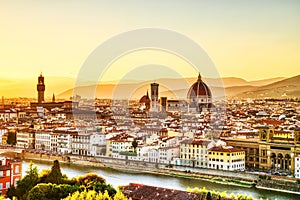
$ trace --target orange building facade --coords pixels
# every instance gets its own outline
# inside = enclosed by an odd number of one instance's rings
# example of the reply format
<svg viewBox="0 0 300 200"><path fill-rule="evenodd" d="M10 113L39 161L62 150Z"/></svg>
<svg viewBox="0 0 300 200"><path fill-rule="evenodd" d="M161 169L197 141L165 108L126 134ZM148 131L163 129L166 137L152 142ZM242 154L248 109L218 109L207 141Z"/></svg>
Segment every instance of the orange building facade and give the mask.
<svg viewBox="0 0 300 200"><path fill-rule="evenodd" d="M12 185L16 185L19 180L21 180L22 176L22 163L20 160L16 160L10 159L4 157L0 157L0 193L3 195L5 195L8 189Z"/></svg>

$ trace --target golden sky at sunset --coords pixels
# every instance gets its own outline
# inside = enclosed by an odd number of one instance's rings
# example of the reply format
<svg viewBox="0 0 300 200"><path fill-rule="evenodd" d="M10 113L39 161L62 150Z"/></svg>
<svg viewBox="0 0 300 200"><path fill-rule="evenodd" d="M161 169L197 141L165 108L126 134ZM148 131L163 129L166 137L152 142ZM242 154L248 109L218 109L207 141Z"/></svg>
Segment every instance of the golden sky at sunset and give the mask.
<svg viewBox="0 0 300 200"><path fill-rule="evenodd" d="M248 80L255 80L276 77L290 77L299 74L300 53L300 1L278 1L270 0L238 1L234 0L224 1L145 1L53 1L29 1L1 1L0 12L0 51L1 87L6 84L2 80L13 79L35 79L41 71L46 76L59 76L75 78L86 59L95 48L113 36L131 30L149 27L172 30L186 36L203 48L214 63L221 77L239 77ZM193 77L198 72L183 60L169 53L158 51L141 50L121 57L112 64L101 79L105 81L117 80L122 79L127 72L138 67L152 64L166 66L185 77ZM137 79L152 78L157 78L157 73L152 77L141 74Z"/></svg>

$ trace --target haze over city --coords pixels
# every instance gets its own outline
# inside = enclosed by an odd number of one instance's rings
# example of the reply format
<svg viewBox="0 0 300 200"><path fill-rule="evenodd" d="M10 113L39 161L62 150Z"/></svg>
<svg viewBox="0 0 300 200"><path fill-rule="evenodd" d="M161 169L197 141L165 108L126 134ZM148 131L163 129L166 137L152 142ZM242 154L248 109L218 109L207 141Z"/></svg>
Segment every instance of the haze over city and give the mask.
<svg viewBox="0 0 300 200"><path fill-rule="evenodd" d="M33 79L41 72L49 77L60 77L75 78L82 65L91 52L100 44L115 35L135 29L152 27L172 30L185 35L200 45L207 53L214 63L221 77L237 77L250 81L269 78L282 77L290 77L299 74L299 66L300 58L298 54L300 46L300 1L271 1L267 0L246 2L236 1L191 1L187 3L180 1L151 2L129 1L90 1L86 2L76 1L44 1L40 2L32 1L2 1L0 11L1 22L0 45L0 53L1 85L19 80ZM160 64L175 70L184 77L195 77L195 70L183 60L175 55L166 52L141 50L119 58L110 68L102 79L104 81L116 81L122 78L126 72L136 66ZM158 75L153 73L145 77L155 79ZM62 92L62 88L58 91L47 88L53 92ZM143 79L142 75L139 79Z"/></svg>

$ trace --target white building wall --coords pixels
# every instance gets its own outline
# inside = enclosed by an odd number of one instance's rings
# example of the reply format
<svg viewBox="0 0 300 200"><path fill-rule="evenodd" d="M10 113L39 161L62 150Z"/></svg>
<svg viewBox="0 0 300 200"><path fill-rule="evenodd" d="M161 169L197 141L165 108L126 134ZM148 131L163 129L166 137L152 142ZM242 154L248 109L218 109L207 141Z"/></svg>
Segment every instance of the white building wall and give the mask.
<svg viewBox="0 0 300 200"><path fill-rule="evenodd" d="M158 149L151 149L150 151L149 149L148 156L148 161L151 162L158 163L159 161L159 154Z"/></svg>
<svg viewBox="0 0 300 200"><path fill-rule="evenodd" d="M179 156L179 146L177 147L173 147L159 148L159 161L157 162L167 164L171 164L171 162L172 162L174 158L178 158Z"/></svg>
<svg viewBox="0 0 300 200"><path fill-rule="evenodd" d="M112 150L112 157L117 158L119 158L119 153L125 151L131 151L131 150L133 151L132 145L132 141L113 141L111 142Z"/></svg>
<svg viewBox="0 0 300 200"><path fill-rule="evenodd" d="M57 151L62 153L65 154L70 153L72 150L71 146L72 142L71 139L72 141L72 135L70 134L64 134L66 133L62 134L58 133L57 136Z"/></svg>
<svg viewBox="0 0 300 200"><path fill-rule="evenodd" d="M51 132L37 132L35 136L35 149L42 150L43 144L44 146L44 150L49 151L51 150Z"/></svg>
<svg viewBox="0 0 300 200"><path fill-rule="evenodd" d="M17 142L16 146L20 148L28 148L30 144L28 143L30 143L29 136L30 133L24 132L17 132L16 135L16 142Z"/></svg>
<svg viewBox="0 0 300 200"><path fill-rule="evenodd" d="M208 168L213 169L225 170L232 171L244 171L245 169L245 163L244 161L234 162L233 163L229 162L212 161L208 161Z"/></svg>

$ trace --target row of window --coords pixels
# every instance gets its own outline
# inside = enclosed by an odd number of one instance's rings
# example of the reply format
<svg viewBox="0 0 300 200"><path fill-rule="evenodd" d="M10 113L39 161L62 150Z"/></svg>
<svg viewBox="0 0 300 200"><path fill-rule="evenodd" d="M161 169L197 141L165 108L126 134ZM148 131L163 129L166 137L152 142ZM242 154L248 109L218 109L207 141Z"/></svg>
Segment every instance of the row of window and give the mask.
<svg viewBox="0 0 300 200"><path fill-rule="evenodd" d="M202 150L201 148L201 150L197 149L192 149L192 150L188 148L183 149L185 148L181 148L181 152L184 153L182 152L189 153L198 153L205 154L208 152L206 150Z"/></svg>
<svg viewBox="0 0 300 200"><path fill-rule="evenodd" d="M222 159L209 158L209 161L215 161L220 162L224 162L224 160ZM241 162L245 160L243 159L233 159L235 160L231 160L232 164L234 162ZM229 160L225 160L225 162L229 162L231 161Z"/></svg>
<svg viewBox="0 0 300 200"><path fill-rule="evenodd" d="M220 156L225 155L230 156L230 153L226 153L226 154L222 152L210 152L207 154L212 155L222 155ZM244 155L244 152L239 152L235 153L231 153L232 156L243 155Z"/></svg>
<svg viewBox="0 0 300 200"><path fill-rule="evenodd" d="M180 156L183 160L183 158L186 159L199 159L199 158L198 154L196 157L189 155L182 155ZM203 157L200 158L204 159L202 158L207 158L207 156Z"/></svg>
<svg viewBox="0 0 300 200"><path fill-rule="evenodd" d="M6 176L10 176L10 170L6 170ZM0 177L3 177L4 176L3 171L0 171ZM16 171L16 173L17 173L17 172Z"/></svg>
<svg viewBox="0 0 300 200"><path fill-rule="evenodd" d="M215 168L220 169L225 169L229 170L230 168L230 167L228 164L227 166L225 165L209 164L209 168L212 168L217 169ZM240 169L245 167L245 165L243 164L235 164L237 165L232 165L232 168L235 169Z"/></svg>
<svg viewBox="0 0 300 200"><path fill-rule="evenodd" d="M200 166L205 167L207 166L207 163L206 162L202 162L196 161L195 164L196 166ZM192 165L192 161L188 160L181 160L182 165Z"/></svg>
<svg viewBox="0 0 300 200"><path fill-rule="evenodd" d="M72 145L72 148L79 148L90 149L90 146L88 145Z"/></svg>
<svg viewBox="0 0 300 200"><path fill-rule="evenodd" d="M192 148L192 147L197 148L206 148L206 146L203 146L199 144L182 144L183 148L185 145L185 147Z"/></svg>
<svg viewBox="0 0 300 200"><path fill-rule="evenodd" d="M6 187L5 188L9 188L10 186L10 182L6 182ZM3 183L0 183L0 190L4 189L3 187Z"/></svg>

